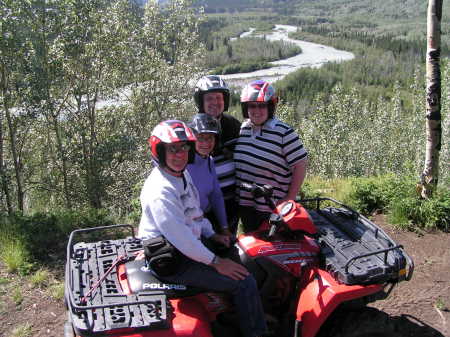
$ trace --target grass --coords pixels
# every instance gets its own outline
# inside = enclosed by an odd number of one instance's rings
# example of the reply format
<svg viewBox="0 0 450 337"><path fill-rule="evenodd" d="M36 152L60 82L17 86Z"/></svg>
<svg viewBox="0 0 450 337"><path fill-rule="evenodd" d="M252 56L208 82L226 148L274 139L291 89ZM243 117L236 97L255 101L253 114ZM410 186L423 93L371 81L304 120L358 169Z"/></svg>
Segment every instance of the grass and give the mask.
<svg viewBox="0 0 450 337"><path fill-rule="evenodd" d="M303 187L302 188L305 198L314 197L329 197L341 201L345 202L348 198L349 193L351 188L351 181L347 179L326 179L315 176L313 177L308 177Z"/></svg>
<svg viewBox="0 0 450 337"><path fill-rule="evenodd" d="M33 335L32 328L31 324L27 323L24 324L15 328L12 332L12 333L11 337L30 337Z"/></svg>
<svg viewBox="0 0 450 337"><path fill-rule="evenodd" d="M34 274L30 276L30 281L33 286L36 287L42 288L47 286L49 282L50 274L48 270L44 269L39 269L39 270L34 273Z"/></svg>
<svg viewBox="0 0 450 337"><path fill-rule="evenodd" d="M49 287L47 293L48 291L49 296L56 300L62 300L64 297L64 282L61 282L59 281L53 284Z"/></svg>
<svg viewBox="0 0 450 337"><path fill-rule="evenodd" d="M13 301L16 306L20 306L22 303L24 299L23 293L22 292L20 288L15 288L12 293L12 299Z"/></svg>
<svg viewBox="0 0 450 337"><path fill-rule="evenodd" d="M0 259L5 265L8 273L16 273L27 274L32 267L28 260L29 259L28 254L24 246L20 241L13 239L9 240L5 239L0 246L1 248Z"/></svg>

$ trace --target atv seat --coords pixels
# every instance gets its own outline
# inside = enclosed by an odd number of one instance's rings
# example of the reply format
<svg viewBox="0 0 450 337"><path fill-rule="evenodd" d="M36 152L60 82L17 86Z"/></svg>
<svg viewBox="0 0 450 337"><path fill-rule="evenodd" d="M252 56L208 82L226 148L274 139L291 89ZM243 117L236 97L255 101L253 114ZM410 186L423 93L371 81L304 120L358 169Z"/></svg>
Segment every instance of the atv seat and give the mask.
<svg viewBox="0 0 450 337"><path fill-rule="evenodd" d="M159 292L163 291L166 296L170 299L186 297L190 297L208 291L206 289L178 284L169 284L158 279L156 275L147 266L144 260L135 260L126 263L126 278L128 282L129 289L131 293L136 293L144 291L148 292L153 290Z"/></svg>

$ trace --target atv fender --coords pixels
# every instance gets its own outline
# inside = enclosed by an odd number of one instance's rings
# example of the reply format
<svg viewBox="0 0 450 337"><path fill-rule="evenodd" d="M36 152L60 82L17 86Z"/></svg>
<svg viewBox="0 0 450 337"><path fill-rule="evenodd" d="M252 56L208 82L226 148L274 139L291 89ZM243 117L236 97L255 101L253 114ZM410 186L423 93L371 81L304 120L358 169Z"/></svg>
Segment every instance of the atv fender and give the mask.
<svg viewBox="0 0 450 337"><path fill-rule="evenodd" d="M315 337L320 328L333 311L343 302L367 296L383 290L383 285L378 284L370 285L347 285L338 283L328 272L316 268L312 268L305 276L305 282L306 286L301 293L297 307L296 314L296 337Z"/></svg>
<svg viewBox="0 0 450 337"><path fill-rule="evenodd" d="M212 337L211 328L209 322L208 315L195 298L184 298L180 299L169 300L173 309L173 318L171 322L171 328L167 329L147 330L142 330L137 333L121 335L118 336L135 337L190 337L194 336L203 337Z"/></svg>

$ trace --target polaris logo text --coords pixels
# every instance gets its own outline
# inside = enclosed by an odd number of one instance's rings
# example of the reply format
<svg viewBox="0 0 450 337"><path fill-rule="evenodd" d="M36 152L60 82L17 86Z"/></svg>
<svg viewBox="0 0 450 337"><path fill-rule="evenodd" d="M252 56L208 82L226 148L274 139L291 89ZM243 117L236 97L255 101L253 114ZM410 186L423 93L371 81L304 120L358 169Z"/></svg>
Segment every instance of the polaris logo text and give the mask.
<svg viewBox="0 0 450 337"><path fill-rule="evenodd" d="M149 289L168 290L186 290L187 288L185 285L171 284L150 283L149 283L143 283L143 289Z"/></svg>

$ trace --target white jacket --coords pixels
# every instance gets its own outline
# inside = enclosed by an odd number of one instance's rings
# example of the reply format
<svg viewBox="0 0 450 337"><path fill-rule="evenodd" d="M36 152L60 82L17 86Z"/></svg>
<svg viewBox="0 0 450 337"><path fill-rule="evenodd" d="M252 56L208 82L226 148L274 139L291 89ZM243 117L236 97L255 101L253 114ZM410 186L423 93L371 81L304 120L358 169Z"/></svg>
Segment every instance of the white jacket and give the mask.
<svg viewBox="0 0 450 337"><path fill-rule="evenodd" d="M152 238L162 235L180 251L185 255L193 260L207 264L211 264L214 254L204 246L200 240L201 235L208 238L214 234L211 224L208 219L204 218L200 205L199 195L190 175L186 170L183 177L176 177L169 174L159 167L155 167L146 180L142 189L140 197L142 212L139 228L138 236L142 238Z"/></svg>

